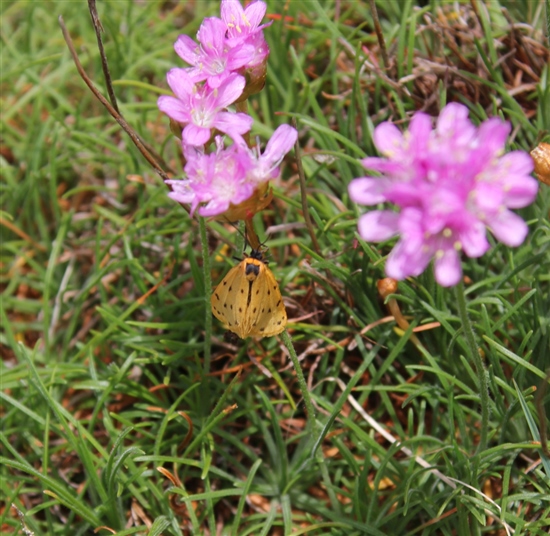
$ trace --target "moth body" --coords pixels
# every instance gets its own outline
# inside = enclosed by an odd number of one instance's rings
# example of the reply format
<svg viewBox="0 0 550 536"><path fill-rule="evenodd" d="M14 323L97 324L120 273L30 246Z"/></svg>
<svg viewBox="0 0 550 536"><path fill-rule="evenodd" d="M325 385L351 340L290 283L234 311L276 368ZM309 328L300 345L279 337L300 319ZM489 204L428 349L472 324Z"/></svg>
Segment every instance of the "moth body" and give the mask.
<svg viewBox="0 0 550 536"><path fill-rule="evenodd" d="M258 250L253 250L239 264L231 269L214 291L211 298L212 311L215 317L219 319L229 331L233 332L243 339L247 337L267 337L277 335L283 331L287 322L287 315L280 291L274 275L263 260L263 254Z"/></svg>

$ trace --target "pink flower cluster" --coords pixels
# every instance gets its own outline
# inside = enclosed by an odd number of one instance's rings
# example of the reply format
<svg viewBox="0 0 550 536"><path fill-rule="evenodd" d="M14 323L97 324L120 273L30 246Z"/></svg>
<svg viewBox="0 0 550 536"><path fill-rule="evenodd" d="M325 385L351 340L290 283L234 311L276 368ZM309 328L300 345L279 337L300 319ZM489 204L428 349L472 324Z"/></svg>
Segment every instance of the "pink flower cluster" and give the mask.
<svg viewBox="0 0 550 536"><path fill-rule="evenodd" d="M533 202L539 185L530 175L534 164L526 152L516 151L504 154L506 140L511 126L498 118L488 119L476 128L469 119L467 107L453 102L443 109L433 130L430 117L422 112L415 114L406 133L402 134L396 126L387 122L381 124L374 130L374 143L385 158L370 157L361 161L365 168L380 172L383 177L362 177L350 182L349 191L352 200L363 205L375 205L386 202L394 204L398 210L375 210L362 215L358 223L359 233L365 240L377 242L399 235L399 240L387 259L386 274L398 280L421 274L433 257L436 281L443 286L452 286L459 282L461 275L461 251L470 257L481 257L490 246L486 236L487 227L498 240L509 246L519 246L524 240L528 231L526 223L509 209L523 208Z"/></svg>
<svg viewBox="0 0 550 536"><path fill-rule="evenodd" d="M256 0L244 10L238 0L221 0L221 19L215 17L205 18L197 34L198 44L187 35L180 35L174 46L176 52L191 67L171 69L167 75L167 81L175 96L161 96L158 100L158 108L182 126L182 147L187 163L185 167L186 179L166 181L174 190L168 195L178 202L191 204L192 213L197 209L201 216L216 216L250 197L258 185L278 176L278 166L284 156L292 147L297 137L296 130L285 125L278 128L268 144L265 153L249 149L243 137L252 128L253 118L246 114L229 111L227 107L246 96L246 86L258 87L258 80L263 84L269 50L262 31L267 25L260 25L266 10L266 3ZM225 149L223 136L215 135L216 151L208 154L206 145L217 132L227 135L234 143Z"/></svg>

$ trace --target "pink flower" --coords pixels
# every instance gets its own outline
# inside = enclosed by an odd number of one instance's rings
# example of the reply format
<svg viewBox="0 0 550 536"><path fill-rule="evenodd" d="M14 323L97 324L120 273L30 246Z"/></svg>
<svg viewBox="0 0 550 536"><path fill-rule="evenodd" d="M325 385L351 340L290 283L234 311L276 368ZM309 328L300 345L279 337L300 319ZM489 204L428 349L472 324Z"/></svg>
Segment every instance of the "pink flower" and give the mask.
<svg viewBox="0 0 550 536"><path fill-rule="evenodd" d="M242 42L236 46L230 47L225 37L227 29L226 24L220 19L213 17L204 19L197 34L200 45L197 45L188 35L180 35L174 46L175 50L182 59L194 67L186 69L192 81L196 83L206 80L211 88L217 88L230 74L253 61L256 55L256 50L253 45Z"/></svg>
<svg viewBox="0 0 550 536"><path fill-rule="evenodd" d="M259 32L249 36L244 43L252 49L249 61L244 65L245 69L250 70L261 66L265 67L270 50L268 45L263 35L263 32Z"/></svg>
<svg viewBox="0 0 550 536"><path fill-rule="evenodd" d="M260 25L266 11L266 4L260 0L250 3L244 10L238 0L222 0L221 9L221 16L227 28L227 46L238 48L242 46L251 47L252 51L249 61L243 65L243 70L239 71L243 75L245 70L250 83L249 89L252 94L262 88L265 77L267 58L269 54L269 48L263 34L263 29L272 24L272 21L264 25Z"/></svg>
<svg viewBox="0 0 550 536"><path fill-rule="evenodd" d="M231 113L223 110L238 99L241 94L245 84L244 78L237 74L231 74L216 89L212 89L207 85L197 87L186 69L175 68L168 71L167 80L176 97L162 96L158 98L158 107L171 118L180 123L186 124L182 132L182 142L188 145L199 146L205 144L210 138L214 128L230 136L235 142L244 143L242 135L250 130L253 120L249 115L241 113Z"/></svg>
<svg viewBox="0 0 550 536"><path fill-rule="evenodd" d="M226 211L229 207L230 203L237 204L245 200L253 194L254 184L247 180L247 172L250 166L248 158L242 147L235 144L224 150L223 141L221 137L216 137L218 151L208 154L192 147L184 147L184 151L187 161L185 171L188 178L183 180L172 180L166 181L173 189L168 196L181 203L191 203L191 213L193 213L199 205L203 205L198 210L199 215L207 217L218 215Z"/></svg>
<svg viewBox="0 0 550 536"><path fill-rule="evenodd" d="M297 137L297 130L287 125L282 125L276 130L262 155L259 149L251 150L244 145L234 144L225 150L221 135L216 137L217 151L209 154L198 148L184 145L184 155L187 161L185 168L186 179L165 181L172 187L169 197L181 203L191 204L191 213L198 209L198 213L202 216L208 217L220 215L229 209L230 205L236 206L250 198L256 189L269 180L279 175L278 166L286 153L291 149Z"/></svg>
<svg viewBox="0 0 550 536"><path fill-rule="evenodd" d="M268 142L265 150L262 155L259 146L249 150L249 155L252 166L249 176L258 183L263 182L275 178L279 175L279 165L285 156L292 148L296 141L298 134L295 128L288 125L282 125L277 128Z"/></svg>
<svg viewBox="0 0 550 536"><path fill-rule="evenodd" d="M234 47L263 30L266 27L272 24L272 22L259 26L266 12L266 3L260 0L250 3L244 10L238 0L222 0L221 7L221 16L227 28L227 38L229 46Z"/></svg>
<svg viewBox="0 0 550 536"><path fill-rule="evenodd" d="M498 240L509 246L519 246L527 236L528 228L524 221L510 210L527 206L535 199L538 183L529 175L534 167L528 153L517 151L503 155L506 140L511 126L497 118L488 119L476 128L468 119L468 108L452 102L443 109L433 130L429 117L422 113L415 113L408 131L402 134L395 125L385 122L375 128L374 143L385 158L370 157L361 161L366 168L382 173L382 177L365 177L356 179L349 184L350 199L360 204L371 205L387 202L394 204L398 210L374 210L360 217L358 224L359 234L366 240L377 242L399 235L400 239L387 259L386 274L397 280L419 275L433 258L436 279L443 287L458 284L462 273L460 259L462 251L469 257L480 257L490 246L485 234L487 227Z"/></svg>

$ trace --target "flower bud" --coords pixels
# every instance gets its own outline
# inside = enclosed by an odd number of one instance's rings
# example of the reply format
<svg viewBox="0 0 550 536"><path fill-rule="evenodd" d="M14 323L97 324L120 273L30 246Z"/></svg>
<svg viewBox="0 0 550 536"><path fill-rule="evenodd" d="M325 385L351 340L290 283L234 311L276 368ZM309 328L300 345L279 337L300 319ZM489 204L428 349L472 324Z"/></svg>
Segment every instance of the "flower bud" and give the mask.
<svg viewBox="0 0 550 536"><path fill-rule="evenodd" d="M535 167L534 172L538 179L545 184L550 186L550 143L541 142L537 147L530 152L530 155L534 161Z"/></svg>

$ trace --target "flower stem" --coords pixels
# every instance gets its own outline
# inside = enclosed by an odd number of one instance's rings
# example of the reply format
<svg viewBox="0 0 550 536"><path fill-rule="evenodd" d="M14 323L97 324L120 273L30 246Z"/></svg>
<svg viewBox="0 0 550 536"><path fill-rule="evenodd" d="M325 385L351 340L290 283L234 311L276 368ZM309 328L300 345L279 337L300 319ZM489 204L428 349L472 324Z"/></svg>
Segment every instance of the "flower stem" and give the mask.
<svg viewBox="0 0 550 536"><path fill-rule="evenodd" d="M307 388L307 384L290 336L285 328L281 335L283 342L288 350L295 369L299 385L305 404L307 415L307 430L308 434L312 434L314 431L315 413L311 398Z"/></svg>
<svg viewBox="0 0 550 536"><path fill-rule="evenodd" d="M471 361L473 361L477 372L480 396L481 412L481 422L480 441L478 447L478 452L484 451L487 446L487 437L489 414L489 390L488 377L480 354L476 343L474 334L470 320L468 316L464 285L461 280L455 288L460 319L462 323L464 333Z"/></svg>
<svg viewBox="0 0 550 536"><path fill-rule="evenodd" d="M369 0L372 15L375 28L384 64L384 68L385 68L387 72L390 68L390 64L389 59L386 48L385 42L381 25L378 16L376 4L375 0Z"/></svg>
<svg viewBox="0 0 550 536"><path fill-rule="evenodd" d="M203 275L205 299L206 304L205 311L205 330L204 353L204 374L205 376L210 373L211 350L212 316L210 301L210 297L212 293L211 274L210 260L205 219L199 216L199 225L202 249L203 267Z"/></svg>
<svg viewBox="0 0 550 536"><path fill-rule="evenodd" d="M300 184L302 210L305 222L311 238L313 249L317 254L321 255L321 251L319 246L310 214L306 191L306 183L305 174L302 163L299 140L297 139L294 146L296 158L296 162ZM297 131L298 129L296 119L292 117L292 125Z"/></svg>

